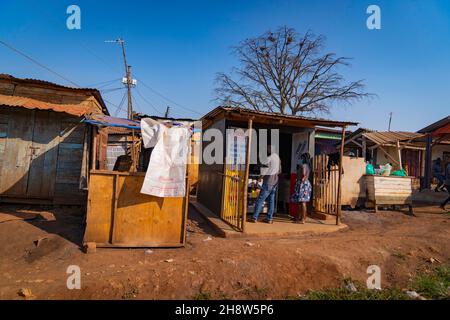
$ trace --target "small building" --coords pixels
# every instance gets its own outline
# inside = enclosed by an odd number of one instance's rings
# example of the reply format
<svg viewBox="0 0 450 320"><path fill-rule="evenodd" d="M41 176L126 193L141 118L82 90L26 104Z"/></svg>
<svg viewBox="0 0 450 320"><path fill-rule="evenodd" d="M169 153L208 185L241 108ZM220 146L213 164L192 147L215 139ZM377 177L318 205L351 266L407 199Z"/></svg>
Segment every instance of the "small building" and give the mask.
<svg viewBox="0 0 450 320"><path fill-rule="evenodd" d="M406 171L408 175L414 178L413 185L418 189L420 185L420 180L424 172L424 160L425 144L419 140L424 135L419 133L411 132L390 131L384 132L376 131L363 128L360 128L348 136L344 145L345 155L362 156L366 161L371 161L374 166L379 166L391 163L394 168L398 169L402 168Z"/></svg>
<svg viewBox="0 0 450 320"><path fill-rule="evenodd" d="M426 147L425 164L425 171L423 188L428 189L431 187L432 179L432 165L435 160L439 158L442 160L442 171L450 161L450 116L448 116L418 131L420 133L426 136L423 140L425 140Z"/></svg>
<svg viewBox="0 0 450 320"><path fill-rule="evenodd" d="M326 154L332 154L337 152L338 150L341 139L341 131L337 129L328 128L316 127L315 132L315 155ZM346 136L350 135L353 132L349 131L346 131Z"/></svg>
<svg viewBox="0 0 450 320"><path fill-rule="evenodd" d="M142 148L141 125L140 121L117 118L101 115L89 116L85 122L93 126L93 148L94 159L89 176L89 189L87 209L86 227L83 242L89 247L178 247L185 246L187 213L189 202L189 191L182 197L159 197L141 193L148 165L153 148L146 149ZM181 121L150 117L154 120L169 125L179 124ZM190 169L188 164L186 176L186 190L189 190L191 178ZM186 126L191 126L191 121L182 123ZM158 139L167 139L164 135Z"/></svg>
<svg viewBox="0 0 450 320"><path fill-rule="evenodd" d="M224 141L223 152L218 162L208 163L203 159L199 167L199 179L196 201L191 202L202 212L218 217L238 231L245 231L247 214L252 212L254 205L254 199L249 192L249 185L259 176L258 167L250 158L250 151L253 147L259 153L262 129L270 130L277 129L279 133L279 153L281 160L283 179L280 183L280 190L286 188L282 196L279 191L278 199L288 197L294 186L300 153L307 152L313 157L315 153L315 126L335 128L340 127L342 137L347 126L356 125L356 123L336 121L258 111L236 107L228 107L222 106L216 108L202 117L203 147L203 153L213 141L206 139L205 134L210 129L215 129L221 133ZM314 158L313 179L313 185L315 196L314 203L316 211L321 208L326 213L336 213L337 221L340 211L338 186L340 177L338 167L331 169L337 178L333 183L333 196L332 203L324 203L326 196L320 189L330 176L326 174L326 157ZM238 134L239 130L233 131L230 136L228 129L256 129L256 136L246 134L244 139L236 145L232 142L239 139ZM247 157L244 164L234 164L228 157L235 152L239 158ZM290 206L287 213L283 206L277 205L276 212L282 212L286 218L288 213L295 213L295 207ZM270 144L270 133L265 143Z"/></svg>
<svg viewBox="0 0 450 320"><path fill-rule="evenodd" d="M61 204L84 205L86 200L86 191L90 157L90 148L91 138L88 126L83 123L85 116L91 114L109 114L106 106L98 90L87 88L72 88L45 81L33 79L22 79L2 74L0 78L0 202L13 202L47 204Z"/></svg>

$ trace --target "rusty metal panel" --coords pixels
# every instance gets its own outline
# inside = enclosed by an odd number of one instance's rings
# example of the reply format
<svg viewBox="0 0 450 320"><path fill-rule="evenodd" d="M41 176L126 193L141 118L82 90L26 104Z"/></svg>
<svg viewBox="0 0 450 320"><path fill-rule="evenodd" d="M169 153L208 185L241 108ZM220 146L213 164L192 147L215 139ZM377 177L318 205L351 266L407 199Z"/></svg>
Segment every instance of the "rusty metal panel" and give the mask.
<svg viewBox="0 0 450 320"><path fill-rule="evenodd" d="M85 105L67 104L59 104L46 102L26 97L18 96L11 96L0 94L0 105L14 107L20 107L28 109L51 110L57 112L63 112L71 115L80 116L87 114L91 108Z"/></svg>

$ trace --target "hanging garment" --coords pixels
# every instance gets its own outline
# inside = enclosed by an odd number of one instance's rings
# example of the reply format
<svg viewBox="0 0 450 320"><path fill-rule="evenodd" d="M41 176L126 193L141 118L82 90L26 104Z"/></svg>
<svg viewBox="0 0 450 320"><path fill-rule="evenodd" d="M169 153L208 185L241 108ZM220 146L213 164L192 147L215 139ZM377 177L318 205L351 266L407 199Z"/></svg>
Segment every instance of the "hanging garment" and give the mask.
<svg viewBox="0 0 450 320"><path fill-rule="evenodd" d="M141 191L142 193L159 197L184 197L186 190L185 181L186 169L190 145L190 131L188 127L184 126L177 126L169 127L164 124L149 118L141 119L141 130L144 148L149 148L154 147L150 157L149 164Z"/></svg>

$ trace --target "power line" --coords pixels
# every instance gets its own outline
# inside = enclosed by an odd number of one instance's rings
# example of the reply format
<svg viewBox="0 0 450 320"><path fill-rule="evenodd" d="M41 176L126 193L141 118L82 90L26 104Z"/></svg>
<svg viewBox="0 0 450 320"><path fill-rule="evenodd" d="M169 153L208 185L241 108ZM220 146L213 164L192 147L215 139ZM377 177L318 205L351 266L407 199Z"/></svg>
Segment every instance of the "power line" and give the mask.
<svg viewBox="0 0 450 320"><path fill-rule="evenodd" d="M103 94L112 92L125 89L127 88L121 87L118 88L115 88L102 90L99 91Z"/></svg>
<svg viewBox="0 0 450 320"><path fill-rule="evenodd" d="M119 105L117 110L116 110L115 115L116 117L120 114L119 113L122 109L122 107L127 96L127 95L126 91L123 95L122 99Z"/></svg>
<svg viewBox="0 0 450 320"><path fill-rule="evenodd" d="M122 78L118 78L116 79L110 80L96 83L87 85L87 87L96 87L100 88L106 86L107 86L114 83L114 82L122 80L120 79Z"/></svg>
<svg viewBox="0 0 450 320"><path fill-rule="evenodd" d="M16 53L24 57L42 68L59 77L72 84L76 87L80 88L80 85L77 84L69 79L46 66L35 59L24 53L15 48L9 44L1 40L0 39L0 44L4 45L6 47Z"/></svg>
<svg viewBox="0 0 450 320"><path fill-rule="evenodd" d="M144 97L140 92L136 86L136 91L141 98L154 110L159 114L163 114L162 112L157 109L157 108L153 106L153 104Z"/></svg>
<svg viewBox="0 0 450 320"><path fill-rule="evenodd" d="M160 97L164 99L172 104L184 109L195 113L199 115L204 115L195 110L182 105L165 96L154 89L138 78L136 78L139 82L143 84L144 88L145 87Z"/></svg>

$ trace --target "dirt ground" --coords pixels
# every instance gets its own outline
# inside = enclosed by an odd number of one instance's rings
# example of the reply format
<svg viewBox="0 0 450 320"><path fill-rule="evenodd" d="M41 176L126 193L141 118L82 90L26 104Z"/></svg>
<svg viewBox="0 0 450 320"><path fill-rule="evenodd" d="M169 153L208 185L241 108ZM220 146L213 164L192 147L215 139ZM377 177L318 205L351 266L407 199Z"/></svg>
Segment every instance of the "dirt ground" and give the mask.
<svg viewBox="0 0 450 320"><path fill-rule="evenodd" d="M217 237L202 218L192 209L190 213L186 248L174 249L97 249L96 253L84 254L80 248L83 232L83 220L80 208L63 208L47 209L38 207L5 205L1 204L0 210L0 299L24 299L17 293L22 289L30 289L34 299L190 299L204 297L218 299L283 299L305 293L309 289L339 286L342 279L350 277L365 284L367 277L366 268L374 263L382 268L382 286L395 285L403 289L416 273L450 261L450 215L435 207L415 207L416 217L407 216L404 212L381 211L377 213L358 211L344 211L343 220L350 228L330 234L278 238L226 239ZM66 270L69 265L78 265L81 269L81 290L69 290L66 286L67 277Z"/></svg>

